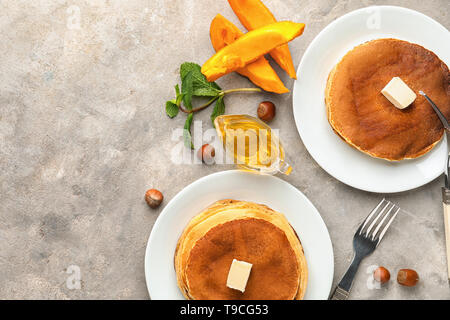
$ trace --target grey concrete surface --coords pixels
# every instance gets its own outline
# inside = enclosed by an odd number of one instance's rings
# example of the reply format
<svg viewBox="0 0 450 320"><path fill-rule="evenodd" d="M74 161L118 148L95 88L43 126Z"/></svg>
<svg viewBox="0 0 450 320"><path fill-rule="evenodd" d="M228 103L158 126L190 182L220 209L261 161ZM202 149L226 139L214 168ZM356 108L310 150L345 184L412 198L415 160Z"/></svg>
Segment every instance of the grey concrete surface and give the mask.
<svg viewBox="0 0 450 320"><path fill-rule="evenodd" d="M172 129L183 127L184 116L171 120L164 113L164 102L173 97L173 86L179 81L178 68L183 61L203 62L213 53L208 34L210 21L219 12L243 29L225 0L213 1L169 0L92 0L24 1L2 0L0 7L0 298L51 299L148 299L144 271L145 246L154 222L165 205L186 185L207 174L232 168L228 166L176 165L170 163L170 153L176 142L171 140ZM391 196L404 210L378 250L364 262L356 279L351 297L355 299L450 299L450 290L446 277L440 188L443 181L441 177L422 188ZM333 242L335 258L335 282L340 278L352 256L351 241L353 232L360 221L382 196L353 189L332 178L317 165L307 152L296 130L293 117L291 94L230 95L226 100L227 112L255 114L257 103L270 98L278 107L278 114L272 126L279 129L296 170L286 180L306 194L320 211L328 227ZM358 8L375 4L393 4L415 9L428 15L449 28L450 1L446 0L344 1L264 0L279 20L286 19L307 23L305 34L290 45L296 67L307 46L322 28L341 15ZM391 281L389 285L379 290L368 290L369 266L379 264L388 267L394 279L398 268L415 268L422 277L416 288L404 288ZM165 195L164 204L157 210L149 209L143 199L145 190L152 187L160 189ZM247 80L234 73L217 81L224 89L251 85ZM81 289L67 288L68 267L79 266L81 273ZM195 115L209 126L210 109ZM277 68L278 73L290 89L293 81Z"/></svg>

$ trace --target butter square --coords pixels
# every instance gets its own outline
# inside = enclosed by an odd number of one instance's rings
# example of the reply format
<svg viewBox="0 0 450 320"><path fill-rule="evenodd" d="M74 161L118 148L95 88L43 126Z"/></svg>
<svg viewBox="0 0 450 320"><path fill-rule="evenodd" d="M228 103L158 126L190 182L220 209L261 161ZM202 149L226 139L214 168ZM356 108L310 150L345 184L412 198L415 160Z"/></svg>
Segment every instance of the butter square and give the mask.
<svg viewBox="0 0 450 320"><path fill-rule="evenodd" d="M400 77L394 77L382 90L381 92L393 105L399 109L403 109L407 107L412 103L413 103L417 96Z"/></svg>
<svg viewBox="0 0 450 320"><path fill-rule="evenodd" d="M227 282L227 287L244 292L246 287L251 270L252 264L244 261L240 261L235 259L233 259L228 275Z"/></svg>

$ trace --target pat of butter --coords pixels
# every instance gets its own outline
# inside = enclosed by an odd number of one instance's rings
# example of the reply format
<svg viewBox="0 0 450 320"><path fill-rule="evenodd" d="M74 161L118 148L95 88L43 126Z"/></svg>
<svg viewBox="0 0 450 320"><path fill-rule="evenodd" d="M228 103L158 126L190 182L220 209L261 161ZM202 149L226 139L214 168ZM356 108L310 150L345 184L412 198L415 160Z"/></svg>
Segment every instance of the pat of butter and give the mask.
<svg viewBox="0 0 450 320"><path fill-rule="evenodd" d="M413 90L411 90L399 77L395 77L382 89L381 93L396 107L400 109L403 109L409 106L416 99L416 95Z"/></svg>
<svg viewBox="0 0 450 320"><path fill-rule="evenodd" d="M228 275L227 282L227 287L244 292L246 287L251 270L252 264L244 261L240 261L235 259L233 259Z"/></svg>

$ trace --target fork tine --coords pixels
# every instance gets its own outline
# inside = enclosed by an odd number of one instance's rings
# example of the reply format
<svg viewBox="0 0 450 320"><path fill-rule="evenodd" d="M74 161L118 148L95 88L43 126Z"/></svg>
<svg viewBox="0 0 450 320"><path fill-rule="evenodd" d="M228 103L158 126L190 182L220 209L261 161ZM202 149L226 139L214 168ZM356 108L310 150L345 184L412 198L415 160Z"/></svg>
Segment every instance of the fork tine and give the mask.
<svg viewBox="0 0 450 320"><path fill-rule="evenodd" d="M372 217L378 210L385 201L386 203L386 199L384 197L378 204L371 212L369 215L360 226L357 231L357 233L361 234L364 228L370 220Z"/></svg>
<svg viewBox="0 0 450 320"><path fill-rule="evenodd" d="M380 221L375 229L372 234L372 240L376 240L375 239L380 229L384 224L384 223L394 209L398 208L399 207L394 204L392 204L392 206L384 216L382 220Z"/></svg>
<svg viewBox="0 0 450 320"><path fill-rule="evenodd" d="M387 209L392 203L389 201L387 201L387 203L375 218L370 225L365 233L368 238L370 234L370 233L372 229L380 218L381 217L385 214Z"/></svg>
<svg viewBox="0 0 450 320"><path fill-rule="evenodd" d="M397 207L397 209L395 213L394 213L392 217L382 231L381 231L377 245L380 243L384 235L393 221L400 210L400 207Z"/></svg>

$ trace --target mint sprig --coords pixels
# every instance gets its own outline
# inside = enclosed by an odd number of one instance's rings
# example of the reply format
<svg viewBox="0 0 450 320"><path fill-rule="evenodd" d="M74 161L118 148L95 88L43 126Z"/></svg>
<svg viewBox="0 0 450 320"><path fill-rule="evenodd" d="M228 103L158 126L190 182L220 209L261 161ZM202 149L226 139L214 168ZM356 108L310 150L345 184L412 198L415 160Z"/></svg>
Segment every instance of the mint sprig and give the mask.
<svg viewBox="0 0 450 320"><path fill-rule="evenodd" d="M214 121L216 117L225 113L225 109L224 96L229 93L238 92L261 92L262 90L258 88L243 88L239 89L223 90L214 82L208 82L205 77L201 72L201 66L195 63L189 62L185 62L180 67L181 91L178 84L175 86L176 98L166 102L166 114L171 118L176 117L180 110L188 115L184 127L184 132L183 136L185 145L189 148L194 149L191 134L191 126L193 119L193 114L198 111L203 110L216 101L211 117L211 120L214 127ZM194 97L209 97L210 99L202 105L195 107L191 104Z"/></svg>

